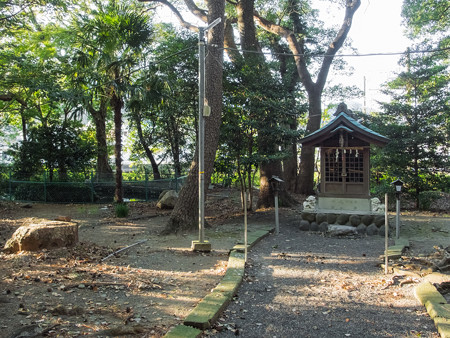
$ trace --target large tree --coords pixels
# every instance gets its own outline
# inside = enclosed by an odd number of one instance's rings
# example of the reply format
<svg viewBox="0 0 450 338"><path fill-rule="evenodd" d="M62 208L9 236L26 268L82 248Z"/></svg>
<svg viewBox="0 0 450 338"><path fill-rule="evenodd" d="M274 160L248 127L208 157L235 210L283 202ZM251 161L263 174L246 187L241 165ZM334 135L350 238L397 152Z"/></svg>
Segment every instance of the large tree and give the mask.
<svg viewBox="0 0 450 338"><path fill-rule="evenodd" d="M377 128L392 140L379 157L375 157L374 163L380 172L384 172L391 176L401 177L406 183L410 193L415 197L416 207L420 207L420 193L438 187L448 187L448 170L450 154L449 144L450 134L450 125L448 61L450 40L448 34L450 23L448 12L450 7L447 1L433 0L422 1L405 0L402 13L409 37L415 40L413 45L400 60L400 64L404 67L404 71L398 74L397 78L386 85L385 93L391 97L391 102L383 104L383 111L377 115ZM414 50L426 51L414 54Z"/></svg>
<svg viewBox="0 0 450 338"><path fill-rule="evenodd" d="M124 105L124 97L130 83L133 79L133 74L141 65L140 61L143 59L145 50L150 44L152 33L149 16L129 3L118 4L112 0L106 4L102 5L91 13L92 17L87 16L75 20L75 33L79 48L78 53L81 57L81 60L85 59L83 73L89 80L89 85L94 87L89 89L95 92L99 91L105 96L101 97L99 107L103 110L90 109L90 113L96 113L95 117L99 117L97 112L104 114L105 106L108 102L114 112L115 138L115 156L116 178L115 201L119 203L123 202L122 173L122 109ZM106 96L109 102L104 101Z"/></svg>
<svg viewBox="0 0 450 338"><path fill-rule="evenodd" d="M211 112L210 116L205 118L205 141L204 153L205 165L205 187L209 185L214 163L219 138L222 110L222 75L223 71L222 67L223 61L223 34L225 7L225 0L206 0L206 8L197 7L193 0L184 0L185 9L190 11L205 24L210 23L219 18L221 22L207 32L207 48L205 64L206 77L205 80L205 104L211 108ZM171 215L168 223L166 227L167 232L178 231L182 229L194 229L198 224L198 155L196 151L187 180L180 193L179 199ZM179 19L182 26L197 32L199 28L187 22L183 17L175 5L176 1L158 0L147 0L147 2L152 2L161 3L170 8Z"/></svg>
<svg viewBox="0 0 450 338"><path fill-rule="evenodd" d="M262 46L254 19L255 7L255 0L243 0L235 3L226 24L225 37L225 43L227 53L236 71L235 78L230 80L236 82L237 89L244 94L240 109L250 112L252 127L255 128L257 149L259 157L260 185L257 207L273 207L274 199L269 180L274 176L283 177L281 160L287 156L278 149L284 140L290 139L285 131L287 123L285 112L290 109L285 106L289 95L286 85L280 80L280 76L283 72L271 66L262 53ZM292 201L286 191L282 190L280 194L280 200L283 205L289 205ZM236 22L239 39L234 34L234 22ZM273 48L272 44L265 42L264 47ZM240 42L241 49L237 48L238 44L236 40ZM296 105L289 101L292 105L290 108Z"/></svg>
<svg viewBox="0 0 450 338"><path fill-rule="evenodd" d="M158 162L171 160L176 178L186 169L186 165L191 162L194 150L198 112L197 105L198 101L197 76L198 60L196 56L198 39L192 32L184 30L175 30L172 25L162 24L157 26L158 41L152 50L152 55L156 63L149 68L134 85L134 93L131 99L129 108L131 112L130 116L137 135L137 139L133 146L133 157L137 159L145 155L150 161L155 179L159 178Z"/></svg>
<svg viewBox="0 0 450 338"><path fill-rule="evenodd" d="M309 110L309 116L306 129L306 133L310 133L320 128L321 116L322 95L330 69L336 54L343 45L346 38L351 27L353 17L360 4L360 0L345 0L345 14L343 20L339 29L334 36L330 36L321 43L314 39L314 35L318 30L309 28L307 22L303 20L302 14L303 12L302 6L309 8L308 4L299 0L292 0L287 8L291 8L289 13L292 18L291 27L276 22L268 17L264 17L256 11L254 14L255 20L259 26L270 32L283 38L288 44L290 50L293 54L297 69L298 74L308 96ZM300 193L307 194L313 193L314 169L314 147L302 147L300 160L299 183L297 191ZM319 51L323 52L323 58L314 81L314 71L308 68L310 58L308 44L312 41L320 46Z"/></svg>

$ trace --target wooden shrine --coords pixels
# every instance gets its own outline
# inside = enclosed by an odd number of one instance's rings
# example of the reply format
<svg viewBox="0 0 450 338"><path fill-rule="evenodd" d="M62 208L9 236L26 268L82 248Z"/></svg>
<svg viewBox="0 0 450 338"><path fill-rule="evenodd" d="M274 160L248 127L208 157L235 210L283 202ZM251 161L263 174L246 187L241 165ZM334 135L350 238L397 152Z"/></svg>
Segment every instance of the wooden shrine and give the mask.
<svg viewBox="0 0 450 338"><path fill-rule="evenodd" d="M300 140L303 146L320 147L320 182L318 194L318 209L326 211L338 211L371 212L369 184L370 178L370 144L384 146L389 140L380 134L369 129L357 121L345 104L341 103L337 108L334 119L323 127Z"/></svg>

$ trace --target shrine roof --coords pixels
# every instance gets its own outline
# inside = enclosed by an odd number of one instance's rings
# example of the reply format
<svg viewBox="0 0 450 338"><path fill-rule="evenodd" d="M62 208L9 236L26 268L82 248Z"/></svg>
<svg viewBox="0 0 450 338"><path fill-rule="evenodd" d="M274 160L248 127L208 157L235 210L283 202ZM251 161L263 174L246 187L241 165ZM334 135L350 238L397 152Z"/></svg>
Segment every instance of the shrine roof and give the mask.
<svg viewBox="0 0 450 338"><path fill-rule="evenodd" d="M382 135L366 127L342 110L334 119L324 126L308 135L299 141L301 144L309 146L319 146L325 140L334 136L335 133L342 130L362 140L375 145L383 146L389 142L389 139Z"/></svg>

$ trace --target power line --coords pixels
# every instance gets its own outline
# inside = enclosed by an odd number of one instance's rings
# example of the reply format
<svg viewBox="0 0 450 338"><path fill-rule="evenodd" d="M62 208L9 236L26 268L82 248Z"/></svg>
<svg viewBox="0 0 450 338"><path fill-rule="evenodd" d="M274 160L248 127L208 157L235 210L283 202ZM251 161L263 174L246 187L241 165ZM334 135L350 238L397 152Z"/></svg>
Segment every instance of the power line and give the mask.
<svg viewBox="0 0 450 338"><path fill-rule="evenodd" d="M223 50L229 50L242 52L249 53L269 55L293 56L310 57L359 57L382 56L388 56L399 55L412 54L429 53L433 53L445 51L450 50L450 47L437 49L427 50L416 50L414 51L410 50L403 52L381 52L377 53L355 54L337 54L333 55L321 54L308 54L304 53L300 54L288 53L268 52L249 50L243 50L235 48L225 47L224 46Z"/></svg>

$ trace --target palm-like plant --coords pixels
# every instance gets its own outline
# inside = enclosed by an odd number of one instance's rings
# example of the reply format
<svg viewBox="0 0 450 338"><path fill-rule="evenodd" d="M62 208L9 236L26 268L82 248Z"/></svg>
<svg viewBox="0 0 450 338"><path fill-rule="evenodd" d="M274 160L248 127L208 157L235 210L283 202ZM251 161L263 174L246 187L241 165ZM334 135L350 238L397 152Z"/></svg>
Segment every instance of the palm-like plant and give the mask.
<svg viewBox="0 0 450 338"><path fill-rule="evenodd" d="M114 113L115 135L116 182L115 201L119 203L123 202L122 177L122 162L121 158L122 146L121 134L122 126L122 109L127 90L132 81L134 75L142 64L146 49L151 42L152 32L149 16L131 4L126 2L119 5L114 0L110 0L106 5L102 5L91 13L76 18L72 27L77 45L77 59L78 71L75 77L86 86L86 90L97 97L97 107L105 106L108 102Z"/></svg>

